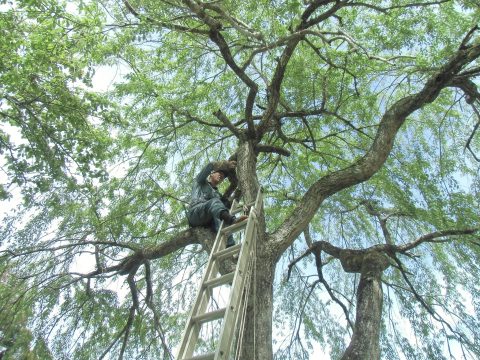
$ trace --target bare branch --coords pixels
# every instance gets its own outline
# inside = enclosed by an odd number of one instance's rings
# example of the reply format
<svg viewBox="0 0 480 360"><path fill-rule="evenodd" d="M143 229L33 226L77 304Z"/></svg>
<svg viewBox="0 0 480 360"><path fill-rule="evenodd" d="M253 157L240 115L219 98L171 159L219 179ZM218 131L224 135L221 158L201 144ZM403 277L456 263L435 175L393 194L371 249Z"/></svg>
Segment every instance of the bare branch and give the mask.
<svg viewBox="0 0 480 360"><path fill-rule="evenodd" d="M288 281L290 278L291 272L294 266L300 261L304 258L306 257L314 251L314 249L313 247L309 247L303 254L292 261L288 266L287 276L286 280Z"/></svg>
<svg viewBox="0 0 480 360"><path fill-rule="evenodd" d="M302 31L307 29L315 25L331 16L337 11L345 5L345 1L318 0L312 2L305 10L301 17L302 22L297 27L294 32L295 36L292 37L286 42L285 47L280 57L278 58L276 67L270 84L268 90L269 98L267 108L263 115L261 122L257 128L258 140L260 140L269 127L279 102L280 98L280 89L288 63L294 51L298 44L306 35ZM314 19L308 20L309 18L320 6L328 4L334 2L336 3L328 10Z"/></svg>
<svg viewBox="0 0 480 360"><path fill-rule="evenodd" d="M110 344L100 356L98 360L102 360L106 355L110 353L110 352L113 347L124 334L130 330L132 323L133 325L133 320L135 312L135 310L134 306L132 306L129 312L129 316L126 324L122 330L121 330ZM123 351L120 355L120 360L123 356Z"/></svg>
<svg viewBox="0 0 480 360"><path fill-rule="evenodd" d="M396 247L396 251L404 253L416 247L425 242L439 242L435 239L442 238L448 236L452 236L469 235L473 234L479 231L480 229L476 228L472 228L470 229L446 230L433 232L422 236L415 240L406 244Z"/></svg>
<svg viewBox="0 0 480 360"><path fill-rule="evenodd" d="M146 260L145 264L145 278L147 286L145 302L148 307L152 311L154 318L154 324L155 328L159 335L161 340L163 349L165 353L169 356L169 358L173 360L173 356L166 342L165 337L165 332L162 327L160 323L160 318L153 302L153 288L151 278L151 273L150 262Z"/></svg>
<svg viewBox="0 0 480 360"><path fill-rule="evenodd" d="M124 337L121 350L119 356L119 360L123 359L123 355L125 351L127 344L131 328L133 323L135 312L135 308L133 305L130 309L129 316L127 323L124 330Z"/></svg>
<svg viewBox="0 0 480 360"><path fill-rule="evenodd" d="M323 271L322 270L323 266L321 258L321 251L315 251L314 254L315 256L315 260L317 271L318 276L320 281L324 286L329 294L332 300L338 304L341 308L349 325L353 330L354 326L354 325L349 316L348 310L341 300L336 297L328 283L325 279L323 275Z"/></svg>

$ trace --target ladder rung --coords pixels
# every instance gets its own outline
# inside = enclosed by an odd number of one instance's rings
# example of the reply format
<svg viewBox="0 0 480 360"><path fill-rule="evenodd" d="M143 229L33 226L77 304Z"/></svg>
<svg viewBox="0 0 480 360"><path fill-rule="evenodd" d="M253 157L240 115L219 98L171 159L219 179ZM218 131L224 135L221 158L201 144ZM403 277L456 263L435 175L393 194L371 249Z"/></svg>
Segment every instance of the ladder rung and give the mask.
<svg viewBox="0 0 480 360"><path fill-rule="evenodd" d="M204 287L207 288L212 288L228 283L232 282L232 281L234 277L235 273L234 271L232 272L227 274L208 281L204 283Z"/></svg>
<svg viewBox="0 0 480 360"><path fill-rule="evenodd" d="M229 234L238 231L242 229L246 226L247 222L247 219L245 219L245 220L235 223L232 225L223 228L222 231L223 234Z"/></svg>
<svg viewBox="0 0 480 360"><path fill-rule="evenodd" d="M199 355L193 357L182 359L185 360L213 360L215 355L215 352L212 352L210 353Z"/></svg>
<svg viewBox="0 0 480 360"><path fill-rule="evenodd" d="M238 213L242 211L243 211L244 206L248 207L249 208L255 205L255 201L249 203L240 205L230 211L230 215L231 214L233 215Z"/></svg>
<svg viewBox="0 0 480 360"><path fill-rule="evenodd" d="M241 212L243 212L244 206L245 205L243 205L231 210L230 209L230 214L233 215L235 215ZM254 204L255 206L255 202L251 202L246 205L249 210Z"/></svg>
<svg viewBox="0 0 480 360"><path fill-rule="evenodd" d="M239 253L239 252L242 245L241 243L230 247L217 252L213 254L213 257L217 260L221 260L232 256Z"/></svg>
<svg viewBox="0 0 480 360"><path fill-rule="evenodd" d="M226 308L222 308L208 313L206 313L192 317L192 323L196 323L201 324L223 318L224 314L225 314Z"/></svg>

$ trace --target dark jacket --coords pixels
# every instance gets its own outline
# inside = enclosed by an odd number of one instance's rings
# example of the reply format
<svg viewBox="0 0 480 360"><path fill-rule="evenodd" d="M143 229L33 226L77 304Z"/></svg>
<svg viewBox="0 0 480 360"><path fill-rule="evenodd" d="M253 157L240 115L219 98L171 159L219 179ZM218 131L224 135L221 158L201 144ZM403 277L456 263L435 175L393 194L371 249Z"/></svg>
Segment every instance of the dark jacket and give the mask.
<svg viewBox="0 0 480 360"><path fill-rule="evenodd" d="M192 189L189 201L191 207L196 205L207 201L213 198L219 198L223 202L226 207L230 207L229 201L220 194L217 188L213 186L207 181L207 177L211 174L212 171L216 170L213 163L208 163L196 177L192 187Z"/></svg>

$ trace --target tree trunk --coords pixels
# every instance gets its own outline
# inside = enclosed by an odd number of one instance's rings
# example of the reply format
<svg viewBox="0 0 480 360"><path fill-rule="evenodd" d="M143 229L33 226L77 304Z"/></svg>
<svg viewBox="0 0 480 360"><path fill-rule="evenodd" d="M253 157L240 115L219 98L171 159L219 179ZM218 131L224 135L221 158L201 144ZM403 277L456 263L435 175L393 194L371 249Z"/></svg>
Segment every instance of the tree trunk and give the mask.
<svg viewBox="0 0 480 360"><path fill-rule="evenodd" d="M382 315L383 297L383 293L381 279L382 272L388 267L388 261L385 255L373 252L365 255L363 259L360 282L358 288L356 310L356 317L352 339L341 360L375 360L380 359L380 353L379 340Z"/></svg>
<svg viewBox="0 0 480 360"><path fill-rule="evenodd" d="M246 360L269 360L273 358L272 343L273 286L275 267L276 262L268 250L264 213L263 209L257 209L258 232L255 270L252 274L252 278L243 331L243 339L239 358ZM252 142L246 141L239 144L237 155L237 174L244 201L251 202L255 200L259 187L256 171L256 156Z"/></svg>
<svg viewBox="0 0 480 360"><path fill-rule="evenodd" d="M275 269L275 262L270 259L265 259L257 255L256 268L252 275L252 284L250 288L250 294L247 307L242 346L240 350L240 360L269 360L273 358L272 341L272 325L273 303L273 285Z"/></svg>

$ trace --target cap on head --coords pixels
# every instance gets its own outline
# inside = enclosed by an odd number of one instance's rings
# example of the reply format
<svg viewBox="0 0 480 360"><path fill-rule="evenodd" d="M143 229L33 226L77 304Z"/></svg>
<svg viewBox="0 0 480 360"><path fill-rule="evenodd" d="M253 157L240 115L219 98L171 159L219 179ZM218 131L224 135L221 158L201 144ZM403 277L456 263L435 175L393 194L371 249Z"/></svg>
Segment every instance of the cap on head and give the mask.
<svg viewBox="0 0 480 360"><path fill-rule="evenodd" d="M215 173L219 173L223 175L224 179L227 175L223 170L214 170L210 173L212 174Z"/></svg>

